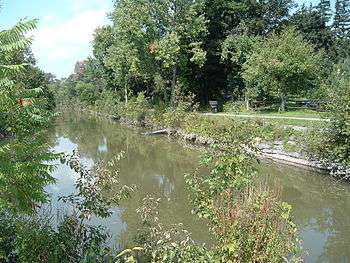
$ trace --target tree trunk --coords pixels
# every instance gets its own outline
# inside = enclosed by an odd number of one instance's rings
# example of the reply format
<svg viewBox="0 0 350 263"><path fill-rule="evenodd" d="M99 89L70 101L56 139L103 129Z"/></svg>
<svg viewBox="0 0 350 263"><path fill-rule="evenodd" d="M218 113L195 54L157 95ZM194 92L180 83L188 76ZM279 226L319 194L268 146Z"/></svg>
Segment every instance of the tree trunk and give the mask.
<svg viewBox="0 0 350 263"><path fill-rule="evenodd" d="M163 93L163 97L165 102L168 103L169 102L168 99L168 91L166 87L165 86Z"/></svg>
<svg viewBox="0 0 350 263"><path fill-rule="evenodd" d="M249 111L250 109L250 104L249 97L247 93L247 90L245 93L245 100L246 110Z"/></svg>
<svg viewBox="0 0 350 263"><path fill-rule="evenodd" d="M175 65L173 69L173 74L171 84L171 106L174 106L175 104L176 87L177 73L177 68Z"/></svg>
<svg viewBox="0 0 350 263"><path fill-rule="evenodd" d="M286 96L282 95L281 98L281 103L279 111L281 112L285 112L286 108L287 100Z"/></svg>
<svg viewBox="0 0 350 263"><path fill-rule="evenodd" d="M128 96L127 87L126 83L124 87L125 99L125 103L127 106L128 102Z"/></svg>

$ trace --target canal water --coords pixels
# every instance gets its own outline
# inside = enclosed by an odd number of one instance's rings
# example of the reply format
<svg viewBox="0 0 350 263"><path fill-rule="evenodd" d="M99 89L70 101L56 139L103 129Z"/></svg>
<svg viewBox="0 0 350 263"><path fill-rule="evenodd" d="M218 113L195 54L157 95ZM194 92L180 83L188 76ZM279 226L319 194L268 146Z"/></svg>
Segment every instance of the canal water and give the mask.
<svg viewBox="0 0 350 263"><path fill-rule="evenodd" d="M184 174L193 171L198 163L200 151L180 144L172 139L164 136L143 136L141 130L128 128L104 119L98 119L90 116L64 113L58 120L52 133L52 149L56 152L71 153L74 149L78 150L82 161L86 166L91 167L100 160L110 160L122 151L125 152L125 157L120 162L119 167L121 184L136 185L137 189L130 198L122 202L118 207L114 207L112 216L106 219L93 218L91 223L105 226L111 235L111 244L118 248L128 246L139 226L139 220L136 210L140 205L143 198L149 195L163 200L160 206L160 219L164 224L183 223L184 228L191 231L195 240L205 243L211 242L206 223L192 215L190 202L184 179ZM303 244L305 262L320 262L341 263L350 262L350 185L338 183L324 175L298 168L274 163L261 163L259 167L259 172L271 186L281 189L282 199L293 206L294 221L298 224ZM53 208L65 212L70 209L57 200L61 196L68 195L74 192L74 183L78 176L66 166L58 163L54 175L57 180L56 184L48 186L46 190L51 196Z"/></svg>

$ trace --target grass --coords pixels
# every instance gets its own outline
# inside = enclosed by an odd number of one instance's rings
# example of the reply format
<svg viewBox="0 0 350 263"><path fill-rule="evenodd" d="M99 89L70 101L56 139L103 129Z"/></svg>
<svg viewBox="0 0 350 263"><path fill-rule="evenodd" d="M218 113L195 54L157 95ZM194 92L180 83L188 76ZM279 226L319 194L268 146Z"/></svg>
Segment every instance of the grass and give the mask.
<svg viewBox="0 0 350 263"><path fill-rule="evenodd" d="M238 114L262 116L267 116L286 117L293 117L312 118L320 118L320 114L318 111L310 109L296 108L288 108L288 110L284 112L279 112L278 110L274 109L263 109L258 111L254 111L245 113L238 113Z"/></svg>
<svg viewBox="0 0 350 263"><path fill-rule="evenodd" d="M262 118L265 116L257 114L253 114L252 115L257 117L255 118L250 118L253 119L263 119L263 122L273 124L279 126L294 126L307 127L309 128L319 126L321 122L317 121L304 120L284 119L266 119ZM235 116L230 117L217 115L218 116L212 115L211 115L207 117L209 118L220 119L224 117L227 118L235 118ZM242 113L242 115L247 115L243 113Z"/></svg>
<svg viewBox="0 0 350 263"><path fill-rule="evenodd" d="M286 112L279 112L279 105L274 105L257 109L254 111L240 111L224 112L224 114L241 115L241 118L244 118L263 119L264 122L276 124L277 125L292 126L313 127L318 124L322 122L318 120L323 118L324 113L320 112L315 109L302 107L297 107L295 103L290 103L287 108ZM297 119L299 118L307 118L318 119L316 120L309 120ZM276 117L276 119L272 118Z"/></svg>

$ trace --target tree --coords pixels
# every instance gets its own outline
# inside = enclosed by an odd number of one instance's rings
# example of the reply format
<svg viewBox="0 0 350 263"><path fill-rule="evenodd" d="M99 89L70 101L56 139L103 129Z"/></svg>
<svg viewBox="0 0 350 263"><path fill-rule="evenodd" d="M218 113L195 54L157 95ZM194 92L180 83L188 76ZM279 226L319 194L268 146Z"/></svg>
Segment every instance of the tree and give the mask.
<svg viewBox="0 0 350 263"><path fill-rule="evenodd" d="M95 59L94 63L95 67L95 71L99 74L94 77L97 77L104 80L106 85L106 89L110 90L115 89L113 78L113 70L107 65L106 60L108 56L108 52L109 48L113 45L114 39L112 30L112 26L108 25L109 26L104 26L96 29L95 31L93 43L93 54Z"/></svg>
<svg viewBox="0 0 350 263"><path fill-rule="evenodd" d="M118 3L113 14L113 20L114 24L113 29L114 41L108 52L107 65L113 70L114 78L118 86L123 88L126 96L133 83L135 84L148 86L148 83L154 83L157 76L167 80L171 93L172 101L174 100L175 90L179 76L186 79L185 74L191 64L202 66L205 59L205 53L201 47L201 38L206 31L206 21L201 11L202 1L179 0L153 1L147 0L139 1L123 0Z"/></svg>
<svg viewBox="0 0 350 263"><path fill-rule="evenodd" d="M350 37L350 0L336 0L335 7L335 14L333 23L333 27L337 36L340 38L343 38Z"/></svg>
<svg viewBox="0 0 350 263"><path fill-rule="evenodd" d="M147 1L139 1L123 0L118 2L112 15L113 25L112 31L113 31L112 37L113 41L108 49L107 55L105 59L107 67L111 69L115 87L118 87L124 91L125 102L127 103L128 99L128 94L132 87L132 82L146 82L151 77L155 63L151 61L154 60L148 49L148 47L154 37L154 22L150 18L150 6Z"/></svg>
<svg viewBox="0 0 350 263"><path fill-rule="evenodd" d="M323 49L328 51L334 44L335 39L332 32L330 27L326 25L327 21L325 15L320 10L320 6L317 8L311 7L313 6L307 7L303 6L294 13L291 17L288 22L289 25L293 26L302 34L303 38L313 44L317 50Z"/></svg>
<svg viewBox="0 0 350 263"><path fill-rule="evenodd" d="M49 89L49 85L54 81L54 77L52 74L46 73L37 67L35 58L29 46L22 49L11 52L9 59L9 63L16 65L21 64L25 64L24 69L11 76L11 80L19 87L26 90L32 90L38 88L40 88L42 91L39 97L43 100L45 100L48 109L52 109L55 107L55 103L52 92Z"/></svg>
<svg viewBox="0 0 350 263"><path fill-rule="evenodd" d="M279 34L273 34L255 48L252 54L247 60L243 67L244 71L243 76L246 82L247 87L256 87L280 98L281 102L280 110L285 112L288 96L295 94L300 96L303 92L311 89L315 87L319 78L320 68L322 61L322 57L321 53L316 53L313 46L303 39L301 35L292 27L288 27Z"/></svg>
<svg viewBox="0 0 350 263"><path fill-rule="evenodd" d="M54 180L49 173L53 167L47 163L53 159L53 155L47 152L48 147L45 143L45 137L43 137L41 131L47 126L52 115L46 110L47 104L41 102L42 89L37 87L33 89L26 89L16 81L16 76L26 69L27 63L22 62L17 64L11 64L12 54L26 49L30 43L30 39L26 38L26 33L35 28L37 20L22 20L13 27L7 30L0 31L0 139L5 136L16 136L0 144L0 209L5 208L16 210L29 212L34 209L36 203L44 201L46 197L43 187Z"/></svg>
<svg viewBox="0 0 350 263"><path fill-rule="evenodd" d="M321 146L328 158L342 162L347 165L350 165L350 60L349 58L334 66L334 69L329 79L329 83L327 86L328 103L329 117L331 121L331 129L325 131L326 135L326 143Z"/></svg>
<svg viewBox="0 0 350 263"><path fill-rule="evenodd" d="M204 11L207 20L209 20L208 25L208 35L204 38L203 43L204 49L207 54L207 60L201 72L199 81L203 83L198 93L202 101L206 102L210 99L216 98L218 99L225 94L229 94L238 90L244 91L244 87L243 83L239 84L239 80L234 80L236 85L232 85L232 76L240 75L241 69L239 65L228 60L222 60L222 45L225 40L232 35L239 35L243 34L252 37L259 35L265 36L278 28L285 23L289 16L289 12L294 5L292 0L284 0L280 1L272 0L265 1L247 0L241 1L229 0L206 0Z"/></svg>
<svg viewBox="0 0 350 263"><path fill-rule="evenodd" d="M222 60L227 62L231 62L233 70L230 78L229 74L228 86L231 86L230 90L234 91L235 98L240 98L245 94L246 107L248 110L249 106L249 100L248 91L245 87L244 82L242 75L242 67L253 50L254 46L260 41L260 37L249 36L245 35L231 35L226 38L223 44L222 51Z"/></svg>
<svg viewBox="0 0 350 263"><path fill-rule="evenodd" d="M330 0L320 0L320 2L317 8L321 16L326 23L330 21L332 14L330 4Z"/></svg>

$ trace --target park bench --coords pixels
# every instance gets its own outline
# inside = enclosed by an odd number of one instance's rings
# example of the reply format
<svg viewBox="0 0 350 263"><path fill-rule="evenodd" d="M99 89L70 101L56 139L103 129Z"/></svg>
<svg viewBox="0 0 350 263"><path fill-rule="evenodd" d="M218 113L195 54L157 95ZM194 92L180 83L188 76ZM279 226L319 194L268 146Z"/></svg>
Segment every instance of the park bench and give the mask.
<svg viewBox="0 0 350 263"><path fill-rule="evenodd" d="M217 113L218 111L218 101L209 101L209 104L211 108L212 112Z"/></svg>

